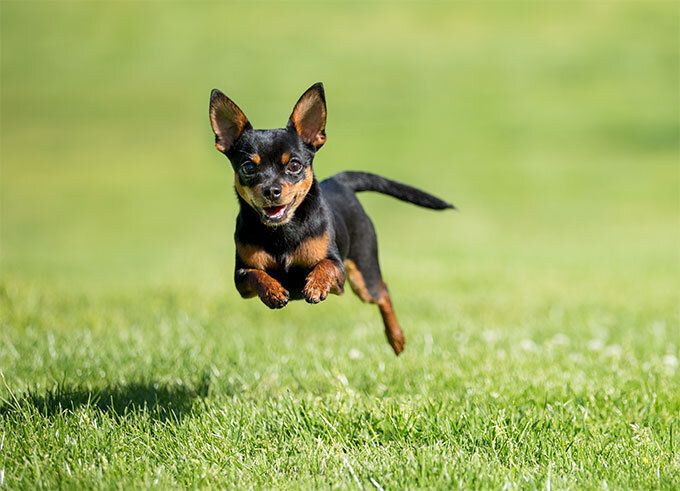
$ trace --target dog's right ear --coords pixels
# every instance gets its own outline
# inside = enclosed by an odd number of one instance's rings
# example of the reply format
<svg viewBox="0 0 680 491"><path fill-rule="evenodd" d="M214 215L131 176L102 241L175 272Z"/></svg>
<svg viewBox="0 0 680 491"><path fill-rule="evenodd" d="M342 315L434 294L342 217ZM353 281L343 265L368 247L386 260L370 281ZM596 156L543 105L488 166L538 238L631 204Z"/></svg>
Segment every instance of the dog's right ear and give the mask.
<svg viewBox="0 0 680 491"><path fill-rule="evenodd" d="M213 131L215 135L215 144L217 149L221 152L227 154L246 129L252 129L252 126L245 115L237 105L219 90L213 89L211 93L210 104L210 119Z"/></svg>

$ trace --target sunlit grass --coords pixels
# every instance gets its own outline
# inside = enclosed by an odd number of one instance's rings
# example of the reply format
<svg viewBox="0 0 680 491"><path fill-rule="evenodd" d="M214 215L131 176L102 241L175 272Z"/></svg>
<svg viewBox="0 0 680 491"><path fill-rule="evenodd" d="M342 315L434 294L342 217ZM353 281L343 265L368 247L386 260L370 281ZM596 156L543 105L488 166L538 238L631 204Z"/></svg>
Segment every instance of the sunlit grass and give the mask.
<svg viewBox="0 0 680 491"><path fill-rule="evenodd" d="M173 486L310 487L363 487L676 488L680 485L680 276L678 8L668 3L386 5L184 4L0 3L2 43L0 218L0 488ZM319 79L325 82L329 106L328 142L314 164L319 177L347 169L368 170L409 182L451 200L461 211L436 213L379 196L361 196L378 230L382 267L408 341L404 355L396 359L384 339L376 307L362 304L350 293L313 306L297 302L273 313L256 300L241 301L232 285L234 217L237 211L229 165L214 149L206 112L209 90L216 86L235 99L257 127L282 126L300 92Z"/></svg>

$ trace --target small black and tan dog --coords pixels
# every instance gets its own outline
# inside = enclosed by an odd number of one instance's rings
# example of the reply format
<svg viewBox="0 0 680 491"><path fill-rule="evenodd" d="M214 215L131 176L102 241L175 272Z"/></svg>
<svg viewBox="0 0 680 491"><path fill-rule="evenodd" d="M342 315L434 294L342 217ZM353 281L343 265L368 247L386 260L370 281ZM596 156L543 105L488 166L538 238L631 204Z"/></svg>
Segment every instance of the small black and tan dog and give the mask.
<svg viewBox="0 0 680 491"><path fill-rule="evenodd" d="M235 173L235 185L240 206L235 233L236 250L235 277L236 287L243 298L258 296L269 308L283 308L290 299L304 299L312 304L327 299L329 293L342 294L346 275L353 290L362 301L377 304L382 315L387 339L397 355L403 351L405 338L395 316L388 291L380 273L376 235L372 223L354 193L362 191L377 191L420 206L435 209L454 208L451 204L410 186L365 172L341 172L319 183L314 176L312 164L315 155L325 142L326 106L323 85L318 82L304 93L295 106L286 127L278 129L255 130L239 107L219 90L212 90L210 102L210 118L217 149L229 158Z"/></svg>

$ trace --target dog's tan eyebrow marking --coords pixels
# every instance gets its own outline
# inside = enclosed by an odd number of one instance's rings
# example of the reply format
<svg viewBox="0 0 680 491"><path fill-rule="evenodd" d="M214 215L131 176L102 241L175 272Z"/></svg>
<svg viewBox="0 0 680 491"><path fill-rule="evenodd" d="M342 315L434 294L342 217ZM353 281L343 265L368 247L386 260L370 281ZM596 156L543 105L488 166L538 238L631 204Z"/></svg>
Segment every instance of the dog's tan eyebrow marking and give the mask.
<svg viewBox="0 0 680 491"><path fill-rule="evenodd" d="M260 155L256 153L256 154L251 155L251 157L250 158L252 162L258 165L260 164L261 160L261 159Z"/></svg>
<svg viewBox="0 0 680 491"><path fill-rule="evenodd" d="M288 163L291 157L290 153L283 153L281 159L282 163L285 165Z"/></svg>

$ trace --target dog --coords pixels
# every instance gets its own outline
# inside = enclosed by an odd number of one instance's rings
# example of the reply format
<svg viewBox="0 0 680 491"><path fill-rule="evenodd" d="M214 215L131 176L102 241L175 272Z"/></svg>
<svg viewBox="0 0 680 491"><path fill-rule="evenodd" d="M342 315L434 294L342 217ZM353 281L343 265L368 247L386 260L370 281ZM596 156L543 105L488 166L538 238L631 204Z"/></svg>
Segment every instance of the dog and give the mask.
<svg viewBox="0 0 680 491"><path fill-rule="evenodd" d="M438 210L455 208L451 204L413 187L371 173L347 171L318 182L313 172L313 162L316 152L327 142L325 129L327 110L323 84L317 83L308 89L296 103L285 128L255 130L241 109L221 91L214 89L211 94L209 115L217 149L229 159L235 173L235 188L240 208L236 222L235 239L236 244L235 285L242 298L257 297L271 309L283 308L290 300L303 299L312 304L325 300L330 293L343 294L346 277L354 293L364 302L377 304L383 319L387 339L397 356L404 350L405 338L395 315L388 290L382 278L378 258L377 238L372 223L354 193L364 191L376 191L424 207Z"/></svg>

